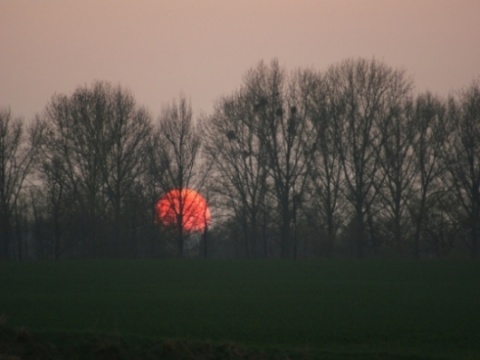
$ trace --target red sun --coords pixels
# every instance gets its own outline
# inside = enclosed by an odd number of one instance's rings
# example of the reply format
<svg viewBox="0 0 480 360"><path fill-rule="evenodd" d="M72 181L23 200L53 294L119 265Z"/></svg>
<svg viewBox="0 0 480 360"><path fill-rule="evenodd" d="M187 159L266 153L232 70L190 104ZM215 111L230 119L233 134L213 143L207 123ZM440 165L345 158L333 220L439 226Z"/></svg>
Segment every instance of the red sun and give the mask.
<svg viewBox="0 0 480 360"><path fill-rule="evenodd" d="M156 204L156 218L161 221L164 226L176 226L181 222L183 230L188 232L203 231L210 221L211 217L210 211L208 207L207 202L200 194L193 190L184 188L186 189L172 189L159 199Z"/></svg>

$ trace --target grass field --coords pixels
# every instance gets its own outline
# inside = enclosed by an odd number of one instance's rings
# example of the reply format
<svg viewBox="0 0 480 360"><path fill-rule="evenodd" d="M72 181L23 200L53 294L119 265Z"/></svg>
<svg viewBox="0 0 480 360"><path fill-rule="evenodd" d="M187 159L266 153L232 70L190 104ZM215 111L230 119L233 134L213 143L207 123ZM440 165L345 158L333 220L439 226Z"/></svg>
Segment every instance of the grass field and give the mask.
<svg viewBox="0 0 480 360"><path fill-rule="evenodd" d="M91 261L0 263L0 313L10 327L24 327L35 333L52 334L61 332L78 333L103 333L152 339L177 339L200 342L234 343L253 348L281 348L308 353L311 358L388 358L421 358L480 359L480 261L436 261L336 260L282 261L128 260L110 261Z"/></svg>

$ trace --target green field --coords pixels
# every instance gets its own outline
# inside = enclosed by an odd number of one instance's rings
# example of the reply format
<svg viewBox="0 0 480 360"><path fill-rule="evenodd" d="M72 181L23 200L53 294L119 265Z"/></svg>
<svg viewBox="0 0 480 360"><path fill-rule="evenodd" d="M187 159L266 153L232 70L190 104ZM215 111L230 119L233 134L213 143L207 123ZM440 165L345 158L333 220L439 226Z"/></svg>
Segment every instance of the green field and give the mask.
<svg viewBox="0 0 480 360"><path fill-rule="evenodd" d="M152 339L179 339L198 342L234 343L251 348L272 349L290 349L307 353L313 358L351 358L356 356L384 358L408 358L414 355L423 358L480 359L480 261L433 261L339 260L279 261L133 260L110 261L88 261L0 263L0 315L9 326L26 328L35 333L52 334L60 332L79 333L103 333Z"/></svg>

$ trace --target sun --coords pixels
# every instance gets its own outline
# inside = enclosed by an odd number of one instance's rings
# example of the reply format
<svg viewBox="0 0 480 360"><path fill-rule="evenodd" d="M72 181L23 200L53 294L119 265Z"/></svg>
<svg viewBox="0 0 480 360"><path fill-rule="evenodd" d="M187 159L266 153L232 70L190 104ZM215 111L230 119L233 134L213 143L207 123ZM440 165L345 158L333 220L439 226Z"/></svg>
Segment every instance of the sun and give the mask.
<svg viewBox="0 0 480 360"><path fill-rule="evenodd" d="M177 227L181 222L183 231L190 232L204 231L210 222L211 216L207 201L197 192L191 189L185 188L183 189L173 189L168 192L159 199L156 204L156 219L160 221L163 225L171 227Z"/></svg>

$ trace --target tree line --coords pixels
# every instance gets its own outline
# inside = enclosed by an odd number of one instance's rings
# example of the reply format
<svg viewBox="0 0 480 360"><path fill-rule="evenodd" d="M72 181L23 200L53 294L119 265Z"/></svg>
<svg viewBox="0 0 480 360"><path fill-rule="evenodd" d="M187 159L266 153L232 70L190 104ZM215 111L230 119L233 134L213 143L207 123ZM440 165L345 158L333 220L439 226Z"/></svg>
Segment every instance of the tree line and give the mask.
<svg viewBox="0 0 480 360"><path fill-rule="evenodd" d="M374 59L348 59L321 71L313 69L286 70L275 60L269 63L261 62L247 71L239 88L230 94L217 98L212 113L194 119L190 102L183 94L163 108L157 119L141 106L127 89L100 81L79 87L70 95L53 95L43 110L28 125L5 108L0 111L0 259L20 260L34 258L186 257L193 256L215 257L286 258L345 256L429 257L434 256L478 256L480 234L480 81L475 80L467 87L445 98L427 92L416 94L407 73ZM208 200L213 220L202 234L185 232L181 226L168 227L156 220L155 204L161 196L173 188L193 188Z"/></svg>

